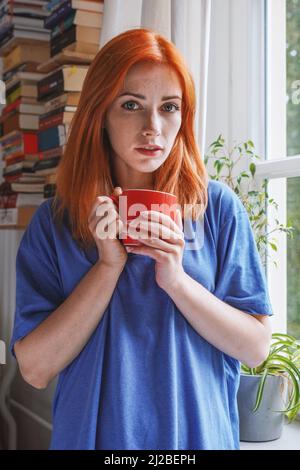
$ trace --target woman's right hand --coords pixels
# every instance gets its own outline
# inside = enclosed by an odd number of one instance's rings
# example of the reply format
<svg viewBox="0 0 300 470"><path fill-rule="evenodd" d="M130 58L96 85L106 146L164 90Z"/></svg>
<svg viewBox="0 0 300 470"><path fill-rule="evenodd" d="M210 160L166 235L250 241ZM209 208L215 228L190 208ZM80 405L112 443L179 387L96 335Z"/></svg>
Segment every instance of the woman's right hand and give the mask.
<svg viewBox="0 0 300 470"><path fill-rule="evenodd" d="M128 257L125 247L117 237L121 234L124 224L121 220L116 206L112 199L106 196L98 196L93 206L88 219L89 227L94 239L98 250L100 262L112 267L117 267L124 266ZM121 187L115 187L112 194L117 196L123 193Z"/></svg>

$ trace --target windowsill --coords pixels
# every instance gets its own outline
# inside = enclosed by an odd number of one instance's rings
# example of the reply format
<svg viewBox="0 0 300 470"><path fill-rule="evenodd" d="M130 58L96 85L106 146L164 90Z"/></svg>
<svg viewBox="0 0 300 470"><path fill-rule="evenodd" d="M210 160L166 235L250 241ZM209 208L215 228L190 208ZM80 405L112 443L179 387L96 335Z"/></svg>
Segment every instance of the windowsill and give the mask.
<svg viewBox="0 0 300 470"><path fill-rule="evenodd" d="M278 439L272 441L264 442L240 442L240 449L243 450L300 450L300 420L296 420L289 424L285 424L283 428L282 436Z"/></svg>

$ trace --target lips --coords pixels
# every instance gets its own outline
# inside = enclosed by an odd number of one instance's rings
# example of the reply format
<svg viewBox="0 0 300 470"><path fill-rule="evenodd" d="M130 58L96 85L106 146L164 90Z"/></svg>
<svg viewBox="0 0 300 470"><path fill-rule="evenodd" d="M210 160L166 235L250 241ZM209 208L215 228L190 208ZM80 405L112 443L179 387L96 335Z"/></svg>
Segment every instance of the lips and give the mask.
<svg viewBox="0 0 300 470"><path fill-rule="evenodd" d="M158 146L155 146L147 145L145 146L144 146L137 148L138 150L142 149L143 150L150 150L148 151L152 150L150 151L155 150L162 150L162 147Z"/></svg>
<svg viewBox="0 0 300 470"><path fill-rule="evenodd" d="M142 154L148 156L157 156L161 151L162 153L162 149L158 148L156 149L148 150L144 148L136 148L137 151Z"/></svg>

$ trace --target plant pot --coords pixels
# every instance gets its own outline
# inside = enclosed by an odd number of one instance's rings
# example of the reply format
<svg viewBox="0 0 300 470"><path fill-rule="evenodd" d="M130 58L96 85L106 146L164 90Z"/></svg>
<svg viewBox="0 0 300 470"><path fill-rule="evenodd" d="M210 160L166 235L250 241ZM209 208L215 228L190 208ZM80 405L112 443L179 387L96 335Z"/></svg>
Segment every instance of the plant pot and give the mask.
<svg viewBox="0 0 300 470"><path fill-rule="evenodd" d="M255 405L257 392L262 375L253 375L241 374L240 380L240 384L237 397L240 423L240 441L261 442L275 440L281 437L284 420L284 414L277 411L285 409L286 385L286 379L282 376L268 375L265 384L261 404L256 412L252 411Z"/></svg>

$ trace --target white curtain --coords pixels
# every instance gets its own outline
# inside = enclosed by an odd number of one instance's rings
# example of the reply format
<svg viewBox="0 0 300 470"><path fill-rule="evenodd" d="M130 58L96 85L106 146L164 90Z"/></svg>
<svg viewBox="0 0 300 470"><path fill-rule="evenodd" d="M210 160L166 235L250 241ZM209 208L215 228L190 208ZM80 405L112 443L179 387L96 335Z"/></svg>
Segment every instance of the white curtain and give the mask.
<svg viewBox="0 0 300 470"><path fill-rule="evenodd" d="M195 83L197 100L197 109L195 123L195 134L202 155L204 154L206 129L207 85L210 27L211 0L126 0L109 0L104 3L103 19L100 43L101 47L115 36L129 29L147 27L154 29L176 45L184 57L188 67L192 74Z"/></svg>
<svg viewBox="0 0 300 470"><path fill-rule="evenodd" d="M1 431L2 437L6 438L5 447L11 450L16 449L16 425L7 405L7 400L10 394L10 386L15 374L17 365L15 360L9 352L9 344L12 332L15 308L15 302L16 280L15 265L17 250L24 231L22 230L0 229L0 339L6 343L6 364L1 365L0 401Z"/></svg>

